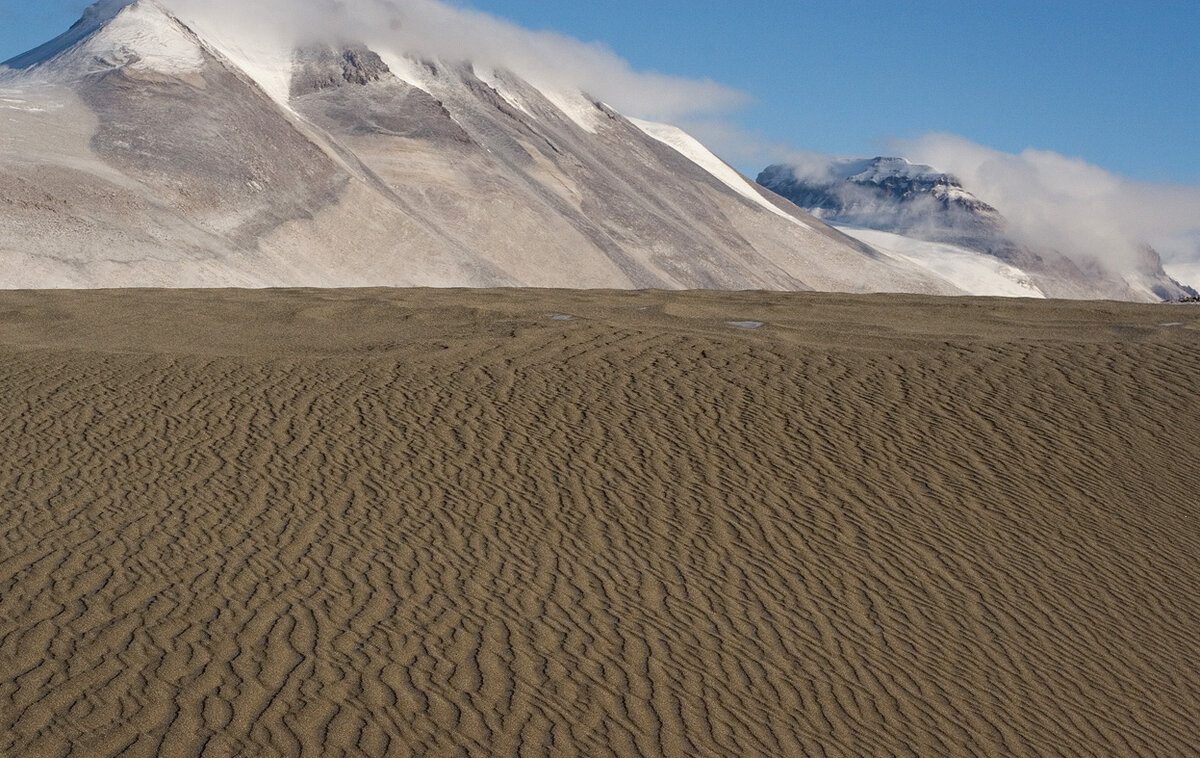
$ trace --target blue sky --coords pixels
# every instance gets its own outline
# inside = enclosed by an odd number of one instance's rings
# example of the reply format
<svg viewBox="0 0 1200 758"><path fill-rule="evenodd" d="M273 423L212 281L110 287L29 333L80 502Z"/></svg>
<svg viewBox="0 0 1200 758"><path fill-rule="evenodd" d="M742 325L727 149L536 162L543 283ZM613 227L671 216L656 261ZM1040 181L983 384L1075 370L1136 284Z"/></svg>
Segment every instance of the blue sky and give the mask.
<svg viewBox="0 0 1200 758"><path fill-rule="evenodd" d="M945 131L1009 153L1033 147L1079 157L1117 173L1150 181L1200 184L1200 3L1195 0L1142 0L1138 3L1007 0L1001 4L943 0L843 0L839 2L756 0L607 0L603 3L560 0L475 0L464 4L534 29L552 29L588 42L600 41L637 68L691 78L709 78L750 94L751 104L727 115L725 121L768 144L821 152L865 154L888 151L889 141ZM72 23L86 3L68 0L0 0L0 60L53 37ZM747 173L759 169L749 151L728 157Z"/></svg>

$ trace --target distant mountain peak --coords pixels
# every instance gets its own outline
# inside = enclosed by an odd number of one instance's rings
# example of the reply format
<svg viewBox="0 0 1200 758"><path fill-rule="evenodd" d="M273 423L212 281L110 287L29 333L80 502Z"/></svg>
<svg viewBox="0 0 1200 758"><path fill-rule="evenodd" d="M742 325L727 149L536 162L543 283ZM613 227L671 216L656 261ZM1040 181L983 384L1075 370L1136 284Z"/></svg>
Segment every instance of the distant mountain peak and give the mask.
<svg viewBox="0 0 1200 758"><path fill-rule="evenodd" d="M915 195L927 193L939 199L969 205L973 211L982 211L987 206L965 189L957 177L928 165L915 163L905 158L877 156L873 158L836 161L830 165L831 178L860 185L871 185L892 190L900 188Z"/></svg>
<svg viewBox="0 0 1200 758"><path fill-rule="evenodd" d="M1003 234L1003 219L995 209L969 192L956 177L926 165L913 163L905 158L877 156L859 159L831 159L826 163L802 167L778 163L765 169L758 177L759 183L828 221L889 231L911 232L918 229L943 241L949 236L992 237Z"/></svg>
<svg viewBox="0 0 1200 758"><path fill-rule="evenodd" d="M1098 264L1076 263L1055 249L1032 248L1009 232L1009 224L999 210L972 194L956 176L900 157L838 158L830 157L823 161L809 160L797 165L775 163L758 176L759 183L857 238L877 246L889 245L910 259L922 256L951 273L961 273L965 261L976 266L980 253L1023 273L1022 287L1036 288L1052 296L1101 296L1140 299L1170 299L1187 290L1168 277L1157 254L1150 247L1143 248L1135 271L1106 271Z"/></svg>

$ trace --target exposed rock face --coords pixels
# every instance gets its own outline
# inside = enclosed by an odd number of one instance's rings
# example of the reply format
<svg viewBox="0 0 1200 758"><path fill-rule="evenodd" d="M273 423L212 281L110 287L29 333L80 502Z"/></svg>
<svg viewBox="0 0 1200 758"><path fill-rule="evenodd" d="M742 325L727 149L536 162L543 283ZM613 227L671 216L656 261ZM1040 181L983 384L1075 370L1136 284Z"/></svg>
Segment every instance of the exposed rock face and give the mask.
<svg viewBox="0 0 1200 758"><path fill-rule="evenodd" d="M1007 242L997 245L1005 232L1005 222L999 212L967 191L956 177L897 158L876 157L872 159L832 162L826 171L809 175L787 165L771 165L759 175L758 182L824 219L839 223L901 233L915 233L920 237L994 250L1008 246Z"/></svg>
<svg viewBox="0 0 1200 758"><path fill-rule="evenodd" d="M291 91L292 97L299 97L316 91L334 88L347 84L362 86L381 80L391 72L378 54L363 46L351 46L339 51L329 47L309 47L297 51L295 70L292 77Z"/></svg>
<svg viewBox="0 0 1200 758"><path fill-rule="evenodd" d="M911 202L927 196L945 210L956 208L967 212L997 215L995 210L966 191L956 177L898 158L877 157L863 160L833 161L820 172L804 174L794 167L779 164L768 167L759 176L760 184L775 186L805 200L805 205L821 209L835 215L844 215L857 209L870 210L874 204ZM867 193L850 191L850 187L858 187Z"/></svg>
<svg viewBox="0 0 1200 758"><path fill-rule="evenodd" d="M428 142L472 144L472 138L455 121L445 106L427 92L395 77L378 55L365 48L335 54L327 50L327 62L366 60L373 62L369 68L339 69L335 71L327 68L322 72L310 63L302 63L292 76L292 105L314 124L330 134L349 136L373 135L409 138ZM437 67L429 66L430 76L436 76ZM320 86L312 86L315 81L325 82Z"/></svg>

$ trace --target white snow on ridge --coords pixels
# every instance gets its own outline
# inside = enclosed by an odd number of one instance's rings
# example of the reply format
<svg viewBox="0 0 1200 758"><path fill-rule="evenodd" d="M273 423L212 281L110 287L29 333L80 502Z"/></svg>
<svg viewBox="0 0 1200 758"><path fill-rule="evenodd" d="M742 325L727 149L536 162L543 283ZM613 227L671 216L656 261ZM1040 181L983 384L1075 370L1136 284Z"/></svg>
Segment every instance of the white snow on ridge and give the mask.
<svg viewBox="0 0 1200 758"><path fill-rule="evenodd" d="M491 88L505 100L511 106L527 116L533 117L533 113L523 99L514 92L507 85L501 72L489 67L473 65L472 69L476 77Z"/></svg>
<svg viewBox="0 0 1200 758"><path fill-rule="evenodd" d="M948 281L969 295L1032 298L1044 299L1045 295L1024 271L985 254L946 244L930 242L887 232L838 225L840 231L865 243L888 256L917 265Z"/></svg>
<svg viewBox="0 0 1200 758"><path fill-rule="evenodd" d="M372 47L394 76L409 85L429 93L432 87L428 80L429 75L420 62L408 56L394 53L380 47Z"/></svg>
<svg viewBox="0 0 1200 758"><path fill-rule="evenodd" d="M125 8L98 33L87 47L101 55L107 53L117 60L137 58L128 64L132 68L175 74L196 72L203 68L204 58L197 40L190 36L182 26L153 2L143 0Z"/></svg>
<svg viewBox="0 0 1200 758"><path fill-rule="evenodd" d="M573 122L586 132L596 134L601 123L601 112L594 102L590 100L581 93L568 93L555 91L547 88L540 88L541 94Z"/></svg>
<svg viewBox="0 0 1200 758"><path fill-rule="evenodd" d="M60 37L10 62L9 76L49 80L66 80L123 66L131 69L177 75L197 72L203 68L204 58L199 42L153 0L140 0L136 2L107 2L91 8L77 25Z"/></svg>
<svg viewBox="0 0 1200 758"><path fill-rule="evenodd" d="M223 56L250 79L275 102L289 110L290 89L294 63L294 44L283 35L255 34L252 30L219 25L220 14L211 13L194 15L180 13L179 18L213 51Z"/></svg>
<svg viewBox="0 0 1200 758"><path fill-rule="evenodd" d="M37 67L68 50L93 34L134 0L102 0L84 10L80 20L66 32L52 40L6 62L14 70L23 70ZM0 66L0 72L5 68Z"/></svg>
<svg viewBox="0 0 1200 758"><path fill-rule="evenodd" d="M805 228L811 227L772 204L753 187L750 182L725 163L691 135L675 126L629 118L628 120L649 136L671 147L704 169L740 195L777 215Z"/></svg>
<svg viewBox="0 0 1200 758"><path fill-rule="evenodd" d="M179 76L201 71L205 65L204 50L224 57L249 77L276 102L287 107L292 71L293 46L285 40L219 23L220 14L172 14L156 0L104 0L86 10L81 20L66 33L46 44L10 61L11 69L0 68L0 75L7 74L7 78L51 80L70 80L85 75L120 67Z"/></svg>

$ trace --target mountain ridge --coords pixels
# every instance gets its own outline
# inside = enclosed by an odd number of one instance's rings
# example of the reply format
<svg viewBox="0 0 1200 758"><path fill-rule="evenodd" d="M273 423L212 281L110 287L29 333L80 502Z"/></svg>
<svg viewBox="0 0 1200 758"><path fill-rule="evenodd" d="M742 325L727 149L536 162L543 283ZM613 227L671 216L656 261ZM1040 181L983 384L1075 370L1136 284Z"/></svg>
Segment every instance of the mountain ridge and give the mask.
<svg viewBox="0 0 1200 758"><path fill-rule="evenodd" d="M20 209L0 231L0 249L9 265L3 286L531 286L649 288L901 290L951 294L957 290L919 270L887 260L736 174L713 156L706 167L606 106L577 93L546 92L505 71L479 71L471 63L421 60L355 42L293 47L287 65L287 103L279 103L281 72L235 65L247 49L216 45L197 27L154 0L96 5L77 27L0 73L1 86L13 88L17 126L9 141L23 146L0 154L0 199ZM54 212L36 211L30 193L49 195ZM50 131L70 132L71 139L52 145L40 137Z"/></svg>

